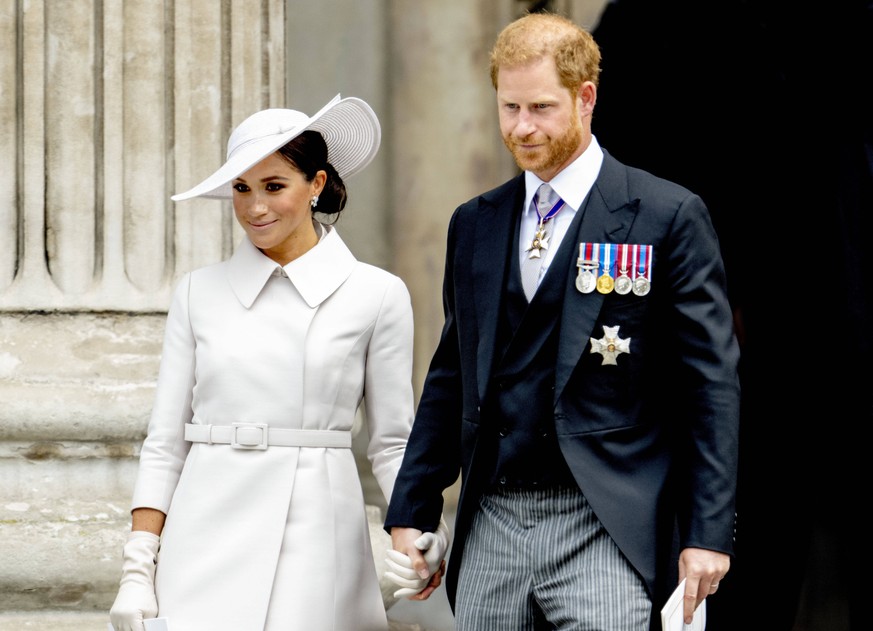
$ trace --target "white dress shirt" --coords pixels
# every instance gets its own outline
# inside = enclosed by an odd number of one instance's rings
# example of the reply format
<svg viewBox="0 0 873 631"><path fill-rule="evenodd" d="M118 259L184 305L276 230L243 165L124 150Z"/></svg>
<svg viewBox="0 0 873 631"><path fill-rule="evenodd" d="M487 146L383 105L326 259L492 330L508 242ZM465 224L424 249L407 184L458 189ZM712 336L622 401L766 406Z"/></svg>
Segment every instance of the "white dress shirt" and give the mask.
<svg viewBox="0 0 873 631"><path fill-rule="evenodd" d="M599 173L603 159L603 154L596 137L592 136L591 142L586 150L574 161L561 171L548 183L564 202L564 206L546 225L549 238L548 247L542 251L543 261L539 279L542 280L572 221L592 187ZM531 207L532 200L543 180L531 172L526 170L525 175L526 192L520 228L519 251L519 261L521 265L529 255L527 250L534 237L539 221L536 211Z"/></svg>

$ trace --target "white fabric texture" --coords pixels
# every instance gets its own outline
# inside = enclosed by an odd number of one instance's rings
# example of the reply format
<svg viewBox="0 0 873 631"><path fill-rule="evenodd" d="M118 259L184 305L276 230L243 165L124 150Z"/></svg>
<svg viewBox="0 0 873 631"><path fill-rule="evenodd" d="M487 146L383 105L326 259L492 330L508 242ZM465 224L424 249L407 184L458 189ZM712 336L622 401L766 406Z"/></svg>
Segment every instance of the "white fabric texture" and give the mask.
<svg viewBox="0 0 873 631"><path fill-rule="evenodd" d="M351 431L362 400L369 439L367 454L384 497L389 499L412 423L413 395L411 382L413 321L409 293L401 279L385 271L357 261L333 228L316 247L281 269L245 239L230 260L186 274L179 283L169 312L156 396L132 504L168 511L156 577L159 616L168 616L171 627L192 631L237 631L249 629L314 631L342 629L385 631L387 622L371 548L362 489L351 449L271 447L265 450L238 450L226 445L184 442L185 422L210 424L267 423L273 427Z"/></svg>

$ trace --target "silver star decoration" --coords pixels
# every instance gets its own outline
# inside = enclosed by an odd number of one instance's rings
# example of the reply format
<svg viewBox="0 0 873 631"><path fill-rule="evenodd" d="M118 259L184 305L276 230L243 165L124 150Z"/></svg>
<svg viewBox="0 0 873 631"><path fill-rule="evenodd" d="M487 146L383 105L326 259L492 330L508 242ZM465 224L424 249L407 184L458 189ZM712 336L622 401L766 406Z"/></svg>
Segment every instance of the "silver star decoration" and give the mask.
<svg viewBox="0 0 873 631"><path fill-rule="evenodd" d="M622 339L618 336L619 326L610 327L603 325L604 335L600 340L590 337L591 349L590 353L599 353L603 356L602 365L617 365L617 355L621 353L630 353L630 346L631 338Z"/></svg>

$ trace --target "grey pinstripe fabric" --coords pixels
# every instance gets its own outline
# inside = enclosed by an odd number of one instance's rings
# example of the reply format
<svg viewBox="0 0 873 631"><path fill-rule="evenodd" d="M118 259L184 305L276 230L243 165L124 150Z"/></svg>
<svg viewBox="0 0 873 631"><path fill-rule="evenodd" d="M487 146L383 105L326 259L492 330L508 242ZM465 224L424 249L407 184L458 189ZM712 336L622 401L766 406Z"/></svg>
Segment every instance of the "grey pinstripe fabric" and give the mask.
<svg viewBox="0 0 873 631"><path fill-rule="evenodd" d="M643 583L596 518L586 499L578 489L562 487L537 490L499 490L483 497L466 542L459 577L455 609L456 629L460 631L527 631L551 629L582 631L648 631L651 605Z"/></svg>

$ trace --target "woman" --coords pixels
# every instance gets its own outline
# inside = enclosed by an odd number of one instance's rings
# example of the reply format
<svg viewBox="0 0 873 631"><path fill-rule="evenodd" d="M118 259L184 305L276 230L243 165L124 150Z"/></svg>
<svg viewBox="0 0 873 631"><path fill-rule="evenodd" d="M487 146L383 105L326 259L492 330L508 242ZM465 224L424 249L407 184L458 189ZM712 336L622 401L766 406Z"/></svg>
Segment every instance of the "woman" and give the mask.
<svg viewBox="0 0 873 631"><path fill-rule="evenodd" d="M333 226L317 222L315 211L334 221L346 203L344 179L362 170L374 157L380 144L380 125L372 109L361 100L336 97L312 117L288 109L268 109L252 115L236 128L229 139L226 163L198 186L172 198L178 201L195 197L230 198L246 237L229 260L188 273L180 280L169 311L155 402L141 456L132 505L132 532L125 546L121 587L110 614L115 631L142 631L142 618L167 617L172 631L385 630L388 626L371 550L363 496L351 444L356 412L363 400L369 438L367 454L382 492L389 499L413 419L412 360L413 320L408 289L398 277L356 260Z"/></svg>

